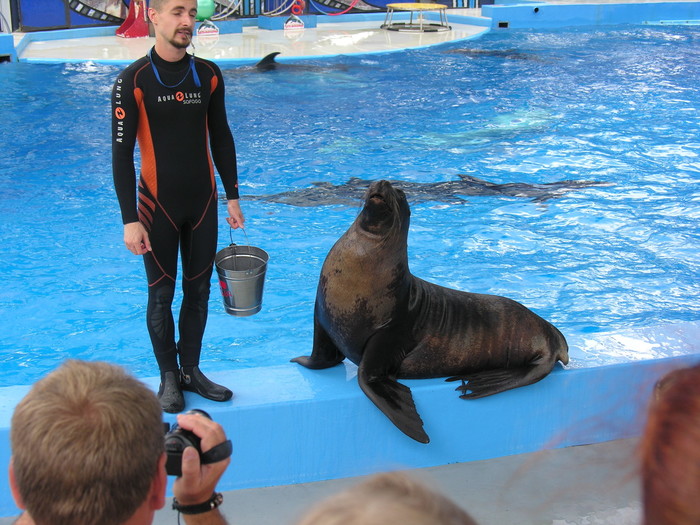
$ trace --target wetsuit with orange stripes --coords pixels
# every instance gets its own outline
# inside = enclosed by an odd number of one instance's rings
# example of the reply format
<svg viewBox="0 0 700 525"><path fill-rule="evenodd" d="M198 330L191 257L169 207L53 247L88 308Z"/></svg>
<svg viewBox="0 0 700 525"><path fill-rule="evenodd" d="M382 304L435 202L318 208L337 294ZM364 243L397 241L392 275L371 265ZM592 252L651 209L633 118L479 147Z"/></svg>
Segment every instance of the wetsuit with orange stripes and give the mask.
<svg viewBox="0 0 700 525"><path fill-rule="evenodd" d="M181 366L191 367L199 364L202 339L207 317L211 275L217 242L217 194L214 165L219 173L228 199L238 199L236 156L234 142L226 117L223 80L219 68L213 63L187 54L180 62L168 62L159 57L153 48L147 56L130 65L117 78L112 95L113 166L114 182L124 224L140 221L148 232L152 250L143 256L149 285L147 315L148 330L161 373L178 369L178 352ZM183 298L178 322L179 340L176 344L172 308L179 250L181 254ZM141 171L137 189L134 153L137 139L141 158Z"/></svg>

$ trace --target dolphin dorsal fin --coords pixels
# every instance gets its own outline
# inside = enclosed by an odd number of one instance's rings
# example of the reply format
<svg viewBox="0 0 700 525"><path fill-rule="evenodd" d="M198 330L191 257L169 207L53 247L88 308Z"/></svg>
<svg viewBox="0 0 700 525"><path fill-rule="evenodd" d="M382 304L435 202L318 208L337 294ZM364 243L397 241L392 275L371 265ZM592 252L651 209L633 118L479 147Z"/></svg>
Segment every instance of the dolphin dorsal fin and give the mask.
<svg viewBox="0 0 700 525"><path fill-rule="evenodd" d="M280 54L280 52L272 52L260 60L256 65L257 68L264 69L274 68L277 64L275 60L276 56Z"/></svg>

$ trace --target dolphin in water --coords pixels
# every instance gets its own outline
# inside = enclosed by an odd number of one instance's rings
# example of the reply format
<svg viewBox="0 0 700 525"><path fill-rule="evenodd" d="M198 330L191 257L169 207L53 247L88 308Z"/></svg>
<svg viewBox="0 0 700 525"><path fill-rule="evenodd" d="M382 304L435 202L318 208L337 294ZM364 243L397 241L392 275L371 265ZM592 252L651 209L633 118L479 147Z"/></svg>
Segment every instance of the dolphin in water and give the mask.
<svg viewBox="0 0 700 525"><path fill-rule="evenodd" d="M558 198L571 191L594 186L609 186L610 183L595 181L575 181L569 180L551 183L536 184L522 183L510 183L498 184L460 173L458 180L430 183L424 183L401 181L389 181L406 192L412 203L435 201L457 204L465 204L464 196L489 196L527 198L534 202L544 202L550 199ZM312 187L268 195L245 195L244 198L304 207L335 205L355 206L365 193L372 181L353 177L346 184L336 185L329 182L315 182Z"/></svg>
<svg viewBox="0 0 700 525"><path fill-rule="evenodd" d="M460 48L458 49L446 50L442 53L451 54L459 54L476 58L484 57L501 58L509 60L521 60L542 61L543 59L539 56L534 54L524 53L515 49L495 50L468 48Z"/></svg>
<svg viewBox="0 0 700 525"><path fill-rule="evenodd" d="M286 71L290 71L326 73L332 71L345 71L349 68L345 65L341 64L330 66L322 66L305 63L281 63L276 61L276 57L282 53L279 52L271 52L255 64L251 66L242 66L228 69L225 71L234 73L253 72L266 72L282 70Z"/></svg>
<svg viewBox="0 0 700 525"><path fill-rule="evenodd" d="M279 64L275 59L281 52L272 52L259 61L254 67L259 71L267 71L274 70L278 68Z"/></svg>

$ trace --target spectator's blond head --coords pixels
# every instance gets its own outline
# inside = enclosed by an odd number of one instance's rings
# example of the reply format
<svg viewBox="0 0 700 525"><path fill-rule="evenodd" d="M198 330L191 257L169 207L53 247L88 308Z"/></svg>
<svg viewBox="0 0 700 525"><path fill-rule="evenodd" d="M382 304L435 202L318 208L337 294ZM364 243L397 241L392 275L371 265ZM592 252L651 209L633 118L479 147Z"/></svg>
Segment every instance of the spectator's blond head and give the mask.
<svg viewBox="0 0 700 525"><path fill-rule="evenodd" d="M162 413L158 400L152 391L119 367L104 363L70 360L35 384L15 409L11 426L12 461L15 483L24 504L35 523L57 525L117 524L126 520L145 501L164 451Z"/></svg>
<svg viewBox="0 0 700 525"><path fill-rule="evenodd" d="M463 510L444 496L430 490L423 485L402 473L387 473L377 475L358 485L329 498L313 507L298 523L298 525L476 525L475 521Z"/></svg>

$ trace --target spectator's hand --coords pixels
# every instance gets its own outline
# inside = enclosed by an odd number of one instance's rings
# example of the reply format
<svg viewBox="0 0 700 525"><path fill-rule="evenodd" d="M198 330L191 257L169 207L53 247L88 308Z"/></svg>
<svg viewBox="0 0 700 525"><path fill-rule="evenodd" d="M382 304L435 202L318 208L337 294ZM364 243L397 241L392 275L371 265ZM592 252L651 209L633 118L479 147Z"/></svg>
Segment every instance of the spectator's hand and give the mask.
<svg viewBox="0 0 700 525"><path fill-rule="evenodd" d="M124 241L128 250L137 255L142 255L151 250L151 246L149 236L144 226L139 222L132 222L124 225Z"/></svg>
<svg viewBox="0 0 700 525"><path fill-rule="evenodd" d="M240 204L238 199L234 199L232 200L228 200L227 209L229 215L226 220L231 228L236 229L240 227L243 228L245 220L241 209Z"/></svg>
<svg viewBox="0 0 700 525"><path fill-rule="evenodd" d="M182 476L177 478L173 485L173 493L178 502L182 505L194 505L202 503L210 499L215 490L217 484L230 462L230 458L214 463L201 465L198 451L192 447L188 447L183 451L182 460ZM177 419L178 426L191 431L201 439L200 446L203 453L227 440L224 429L216 422L200 414L178 414Z"/></svg>

